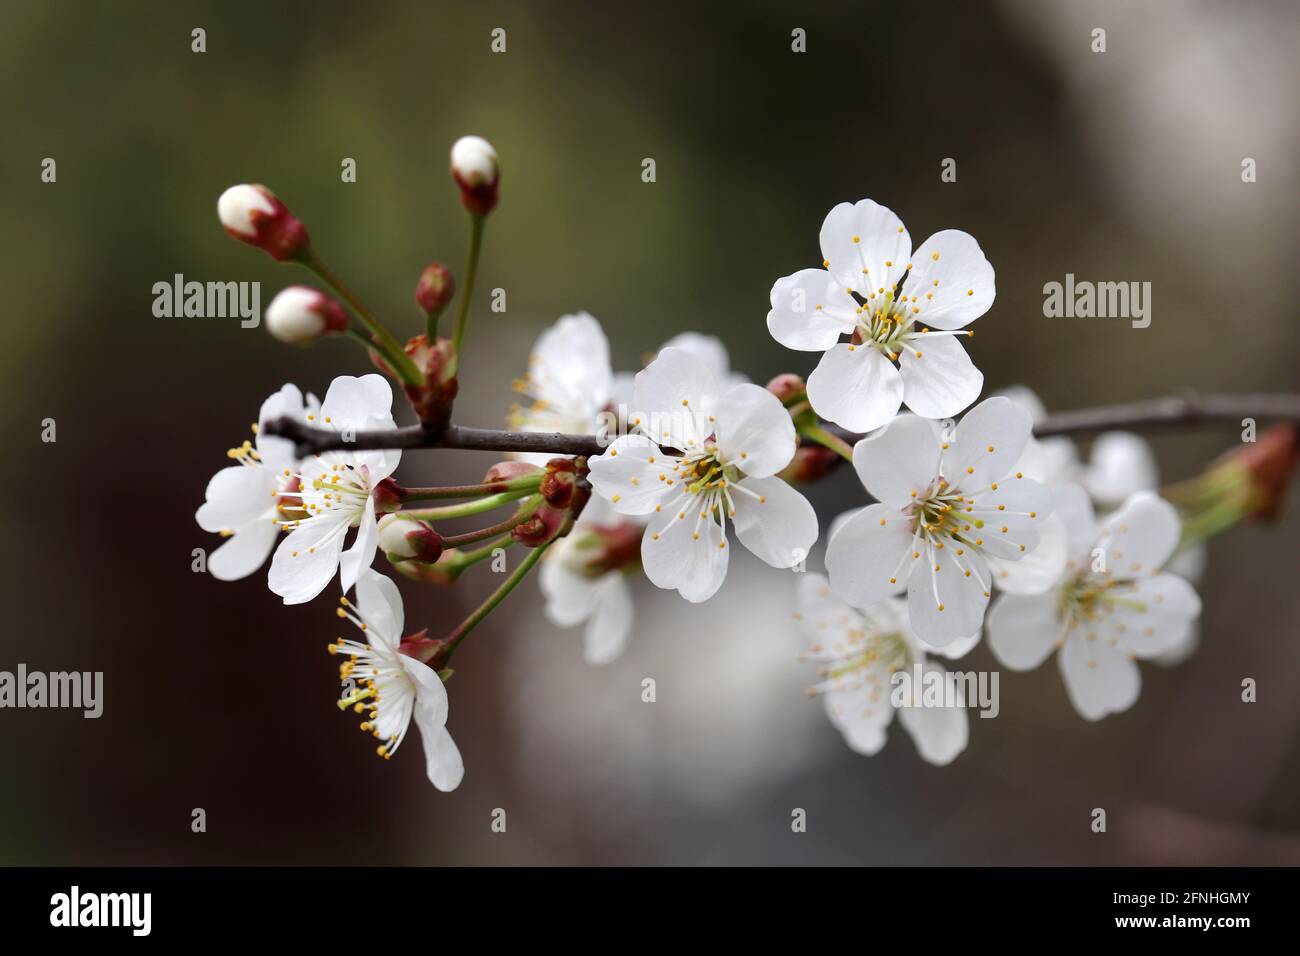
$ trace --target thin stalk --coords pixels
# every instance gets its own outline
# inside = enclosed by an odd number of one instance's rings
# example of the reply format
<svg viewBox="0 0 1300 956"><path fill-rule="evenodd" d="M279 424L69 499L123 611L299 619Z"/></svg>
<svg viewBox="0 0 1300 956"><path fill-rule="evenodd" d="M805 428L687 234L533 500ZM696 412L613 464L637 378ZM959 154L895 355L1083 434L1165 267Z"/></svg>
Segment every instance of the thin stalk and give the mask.
<svg viewBox="0 0 1300 956"><path fill-rule="evenodd" d="M554 539L531 550L519 565L501 585L446 638L446 654L439 663L444 669L459 645L468 634L494 610L527 575L553 542Z"/></svg>
<svg viewBox="0 0 1300 956"><path fill-rule="evenodd" d="M458 363L466 330L481 249L486 216L471 215L471 233L463 284L452 342L453 351Z"/></svg>

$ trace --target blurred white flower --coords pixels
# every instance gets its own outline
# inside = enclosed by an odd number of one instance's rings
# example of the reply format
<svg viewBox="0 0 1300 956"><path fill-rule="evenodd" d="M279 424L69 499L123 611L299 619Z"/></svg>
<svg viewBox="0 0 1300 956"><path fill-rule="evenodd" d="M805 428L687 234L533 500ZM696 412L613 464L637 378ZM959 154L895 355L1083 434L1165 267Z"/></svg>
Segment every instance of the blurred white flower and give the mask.
<svg viewBox="0 0 1300 956"><path fill-rule="evenodd" d="M308 424L319 414L320 402L310 393L305 400L299 388L288 383L262 403L254 433L256 438L226 452L237 464L217 472L206 487L205 502L196 512L196 521L203 530L222 534L229 539L208 557L207 568L214 577L227 581L243 578L259 568L270 553L281 525L301 515L296 494L298 487L298 464L292 441L263 434L262 425L271 420L285 416Z"/></svg>
<svg viewBox="0 0 1300 956"><path fill-rule="evenodd" d="M306 603L321 593L339 568L344 593L353 587L359 572L373 561L378 538L375 488L395 470L402 455L400 450L332 451L306 459L299 469L299 491L293 495L303 514L285 526L290 532L277 548L269 574L269 588L288 604ZM340 376L332 382L320 410L319 427L341 431L392 428L396 426L391 414L392 391L387 381L376 373L360 377ZM353 527L359 529L352 547L343 551L347 531Z"/></svg>
<svg viewBox="0 0 1300 956"><path fill-rule="evenodd" d="M840 203L827 216L819 233L824 268L803 270L774 283L767 323L773 338L790 349L825 352L806 384L810 403L819 415L853 431L867 432L888 424L903 403L919 415L936 419L956 415L979 397L984 379L955 337L974 335L962 329L987 311L995 298L994 272L975 240L967 233L948 229L935 234L913 252L907 231L894 212L866 198L855 204ZM843 334L852 335L848 343L838 341Z"/></svg>
<svg viewBox="0 0 1300 956"><path fill-rule="evenodd" d="M1065 574L1051 591L1038 595L1001 595L989 613L988 628L991 647L1002 664L1021 671L1037 667L1055 647L1059 649L1058 661L1069 696L1078 713L1091 721L1126 710L1135 702L1140 691L1140 673L1134 659L1159 657L1183 641L1200 611L1200 600L1192 586L1178 576L1160 572L1178 544L1181 526L1173 507L1149 491L1136 493L1098 529L1089 496L1078 485L1062 488L1058 512L1068 531L1068 562Z"/></svg>
<svg viewBox="0 0 1300 956"><path fill-rule="evenodd" d="M532 400L527 406L517 405L510 410L509 425L513 430L527 432L555 432L589 435L597 434L601 414L609 408L613 392L613 373L611 369L608 340L598 321L587 312L562 317L539 336L530 356L528 374L515 382L515 389ZM516 459L540 465L557 456L543 453L517 454Z"/></svg>
<svg viewBox="0 0 1300 956"><path fill-rule="evenodd" d="M979 633L992 586L989 559L1020 562L1040 545L1040 528L1053 510L1052 496L1036 481L1010 469L1021 454L1030 436L1031 416L1004 397L986 399L969 412L946 441L937 435L931 422L905 414L855 446L852 462L865 488L878 502L849 517L830 540L825 560L835 595L856 607L867 607L907 588L910 626L927 643L941 647Z"/></svg>
<svg viewBox="0 0 1300 956"><path fill-rule="evenodd" d="M413 719L419 728L425 752L427 776L437 789L446 792L458 788L464 773L463 758L446 728L449 711L448 695L443 681L431 667L400 651L404 624L404 605L395 583L367 567L357 577L355 606L342 597L338 615L356 625L365 635L365 641L338 640L329 646L330 653L349 658L339 667L343 691L337 706L367 715L360 728L383 742L376 748L379 755L390 760L402 743Z"/></svg>
<svg viewBox="0 0 1300 956"><path fill-rule="evenodd" d="M642 531L641 522L614 515L602 498L592 496L571 532L548 548L539 573L539 585L546 600L545 613L548 620L559 627L573 627L584 623L584 658L589 665L602 665L616 659L623 651L630 636L634 615L632 591L626 573L637 564Z"/></svg>
<svg viewBox="0 0 1300 956"><path fill-rule="evenodd" d="M701 602L713 595L725 579L728 562L726 520L732 519L737 536L748 549L773 567L789 568L806 557L817 536L817 518L809 502L776 475L792 459L796 446L793 422L776 396L753 384L737 384L723 391L706 364L690 353L670 347L636 377L632 424L653 435L653 440L640 434L619 437L605 453L590 460L592 487L621 514L649 516L641 551L646 576L659 587L678 590L688 601ZM667 455L658 443L681 452Z"/></svg>
<svg viewBox="0 0 1300 956"><path fill-rule="evenodd" d="M799 577L795 617L809 644L804 658L820 662L823 679L813 690L824 700L826 713L851 748L860 754L875 755L886 743L886 730L897 709L900 721L913 740L922 758L935 765L946 765L966 748L969 733L968 718L964 707L895 706L891 676L898 671L910 673L918 663L925 672L945 673L944 668L926 659L927 648L910 630L905 602L894 597L859 611L835 598L824 576L807 572Z"/></svg>

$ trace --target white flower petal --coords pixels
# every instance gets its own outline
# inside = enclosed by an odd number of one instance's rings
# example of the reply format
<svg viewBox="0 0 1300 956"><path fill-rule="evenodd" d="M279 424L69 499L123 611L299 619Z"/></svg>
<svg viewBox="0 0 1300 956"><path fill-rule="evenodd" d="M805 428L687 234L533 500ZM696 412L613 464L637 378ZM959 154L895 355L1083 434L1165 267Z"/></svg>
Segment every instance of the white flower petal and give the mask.
<svg viewBox="0 0 1300 956"><path fill-rule="evenodd" d="M1019 459L1031 435L1032 417L1005 397L994 397L981 402L969 411L957 426L943 460L944 473L952 485L972 491L984 488L1013 472L1014 463Z"/></svg>
<svg viewBox="0 0 1300 956"><path fill-rule="evenodd" d="M664 455L655 443L640 435L626 435L616 439L602 455L589 459L589 479L594 491L618 513L629 515L645 515L655 510L656 505L670 488L668 481L679 484L670 469L679 459Z"/></svg>
<svg viewBox="0 0 1300 956"><path fill-rule="evenodd" d="M969 736L969 723L966 709L960 706L950 707L921 706L900 708L898 716L901 724L912 738L921 757L929 763L939 766L947 765L966 748ZM933 662L925 662L924 672L944 674L947 681L953 680L943 667Z"/></svg>
<svg viewBox="0 0 1300 956"><path fill-rule="evenodd" d="M370 567L374 559L378 540L378 531L374 500L371 496L367 501L358 526L358 532L351 547L342 553L340 560L340 574L342 589L345 593L352 588L362 570Z"/></svg>
<svg viewBox="0 0 1300 956"><path fill-rule="evenodd" d="M564 567L563 563L548 553L539 572L539 586L546 600L544 611L546 618L558 627L571 627L588 620L594 609L602 579L576 573ZM552 551L563 545L561 541Z"/></svg>
<svg viewBox="0 0 1300 956"><path fill-rule="evenodd" d="M837 343L841 335L853 331L856 303L824 269L806 269L776 281L770 293L771 308L767 317L767 327L773 338L787 348L805 351L824 351Z"/></svg>
<svg viewBox="0 0 1300 956"><path fill-rule="evenodd" d="M906 270L911 249L911 240L901 221L893 212L869 199L864 199L854 204L840 203L829 212L820 230L820 246L826 266L838 284L847 289L857 290L881 288L892 291Z"/></svg>
<svg viewBox="0 0 1300 956"><path fill-rule="evenodd" d="M742 492L732 492L735 509L733 520L736 535L745 547L766 563L776 568L789 568L807 559L818 534L818 523L815 511L805 497L780 478L747 478L739 483L739 487L759 496L758 500Z"/></svg>
<svg viewBox="0 0 1300 956"><path fill-rule="evenodd" d="M450 792L456 789L463 780L464 772L463 758L446 727L423 718L421 702L417 703L413 714L420 731L426 762L426 774L431 783L441 792Z"/></svg>
<svg viewBox="0 0 1300 956"><path fill-rule="evenodd" d="M660 588L678 590L682 597L693 603L703 602L716 593L726 576L729 551L720 525L710 517L699 519L698 504L692 495L670 507L667 502L662 512L655 515L648 524L641 548L643 568L650 581Z"/></svg>
<svg viewBox="0 0 1300 956"><path fill-rule="evenodd" d="M867 432L887 424L897 412L902 400L904 388L897 368L876 349L841 343L829 348L808 378L807 389L810 404L820 416L852 431Z"/></svg>
<svg viewBox="0 0 1300 956"><path fill-rule="evenodd" d="M358 377L340 375L332 381L321 407L321 420L318 424L340 430L348 426L359 430L370 426L371 418L391 418L392 390L384 376L373 373Z"/></svg>
<svg viewBox="0 0 1300 956"><path fill-rule="evenodd" d="M956 230L943 230L928 238L912 256L912 267L903 291L907 296L917 296L921 312L916 316L919 322L936 329L951 330L963 327L987 312L996 295L994 272L975 239L967 233Z"/></svg>
<svg viewBox="0 0 1300 956"><path fill-rule="evenodd" d="M1115 506L1136 492L1156 489L1159 483L1157 466L1151 449L1145 440L1134 434L1123 432L1108 432L1099 436L1093 443L1089 463L1082 480L1095 500L1104 505Z"/></svg>
<svg viewBox="0 0 1300 956"><path fill-rule="evenodd" d="M885 427L859 441L852 450L854 467L865 489L880 502L901 507L910 503L913 498L923 495L937 477L941 446L931 422L913 415L901 415Z"/></svg>
<svg viewBox="0 0 1300 956"><path fill-rule="evenodd" d="M1091 566L1091 552L1098 539L1099 531L1091 500L1083 487L1074 483L1055 487L1055 504L1054 515L1063 523L1066 533L1066 569L1075 572Z"/></svg>
<svg viewBox="0 0 1300 956"><path fill-rule="evenodd" d="M260 568L270 554L278 533L278 527L269 520L253 522L236 531L233 536L209 555L207 563L208 570L217 580L228 581L237 580L247 576Z"/></svg>
<svg viewBox="0 0 1300 956"><path fill-rule="evenodd" d="M856 607L868 607L904 589L910 569L910 559L900 566L912 545L913 531L911 520L896 508L883 504L874 504L862 510L846 521L831 540L827 548L825 561L832 589L841 599Z"/></svg>
<svg viewBox="0 0 1300 956"><path fill-rule="evenodd" d="M1069 635L1057 659L1071 702L1082 716L1089 720L1098 720L1110 714L1122 712L1133 705L1140 693L1141 679L1138 667L1121 647L1112 647L1103 640L1089 640L1076 628Z"/></svg>
<svg viewBox="0 0 1300 956"><path fill-rule="evenodd" d="M394 650L400 644L404 629L404 606L398 587L394 581L373 569L364 568L356 579L356 599L357 607L367 625L366 636L373 646L377 638Z"/></svg>
<svg viewBox="0 0 1300 956"><path fill-rule="evenodd" d="M823 695L823 703L827 714L833 725L842 733L847 744L857 753L868 756L878 753L886 743L886 729L893 718L895 709L889 701L889 685L881 680L879 695L873 701L871 693L866 687L849 690L830 690Z"/></svg>
<svg viewBox="0 0 1300 956"><path fill-rule="evenodd" d="M1181 525L1174 507L1151 491L1133 494L1121 508L1103 523L1099 545L1105 549L1107 575L1120 579L1127 579L1152 574L1159 570L1171 556L1180 539Z"/></svg>
<svg viewBox="0 0 1300 956"><path fill-rule="evenodd" d="M276 502L270 493L275 490L274 474L263 465L236 465L221 469L210 479L205 492L205 503L198 508L195 518L201 528L208 532L233 531L264 517Z"/></svg>
<svg viewBox="0 0 1300 956"><path fill-rule="evenodd" d="M584 659L589 666L600 666L609 663L621 655L628 642L634 617L634 606L630 589L624 575L614 570L599 579L598 591L594 605L594 611L587 624L584 637Z"/></svg>
<svg viewBox="0 0 1300 956"><path fill-rule="evenodd" d="M1065 628L1058 611L1059 594L1053 592L1035 595L1001 595L990 607L987 618L989 644L999 662L1014 670L1027 670L1035 668L1043 662L1063 635Z"/></svg>
<svg viewBox="0 0 1300 956"><path fill-rule="evenodd" d="M753 384L738 384L727 391L719 402L717 416L717 444L724 460L738 467L751 477L764 478L774 474L786 466L794 456L796 445L796 433L791 417L778 398L769 390Z"/></svg>
<svg viewBox="0 0 1300 956"><path fill-rule="evenodd" d="M540 335L532 351L529 376L540 392L539 397L546 401L569 406L601 409L610 397L613 374L610 361L608 340L598 320L586 312L563 316Z"/></svg>
<svg viewBox="0 0 1300 956"><path fill-rule="evenodd" d="M707 365L696 356L681 349L670 348L662 350L657 358L635 377L633 420L640 420L640 426L659 443L684 450L703 441L714 429L709 417L715 415L720 394L719 387Z"/></svg>
<svg viewBox="0 0 1300 956"><path fill-rule="evenodd" d="M327 515L306 520L288 535L279 545L272 560L268 581L269 589L283 598L284 604L300 604L311 600L321 593L334 576L350 522L347 516Z"/></svg>
<svg viewBox="0 0 1300 956"><path fill-rule="evenodd" d="M1124 589L1116 598L1111 611L1097 629L1099 637L1114 637L1140 658L1158 657L1183 643L1201 611L1201 602L1194 588L1182 578L1172 574L1161 573L1137 580L1133 590Z"/></svg>
<svg viewBox="0 0 1300 956"><path fill-rule="evenodd" d="M927 644L942 647L981 630L990 592L990 572L982 557L972 551L951 544L928 554L923 547L918 547L919 557L908 561L907 573L908 603L908 617L914 634Z"/></svg>
<svg viewBox="0 0 1300 956"><path fill-rule="evenodd" d="M958 414L978 398L985 378L972 362L957 337L946 336L925 336L909 340L901 350L900 373L904 388L903 401L914 413L929 418L942 418Z"/></svg>
<svg viewBox="0 0 1300 956"><path fill-rule="evenodd" d="M688 331L680 333L661 346L660 351L667 348L677 348L682 349L700 358L709 369L720 386L740 384L749 380L742 374L731 370L729 354L721 339L715 336Z"/></svg>
<svg viewBox="0 0 1300 956"><path fill-rule="evenodd" d="M993 582L1002 592L1024 595L1040 594L1050 589L1061 579L1066 563L1067 539L1065 526L1056 515L1048 515L1037 525L1037 546L1027 549L1018 560L1009 560L990 554L986 555L993 577Z"/></svg>
<svg viewBox="0 0 1300 956"><path fill-rule="evenodd" d="M1056 495L1033 480L1011 475L994 484L998 486L978 495L973 505L968 505L967 511L976 526L972 532L977 545L989 555L1010 562L1018 562L1033 554L1040 545L1042 527L1049 519L1055 504ZM1043 557L1048 566L1040 571L1054 578L1065 568L1065 553L1063 529L1055 551Z"/></svg>

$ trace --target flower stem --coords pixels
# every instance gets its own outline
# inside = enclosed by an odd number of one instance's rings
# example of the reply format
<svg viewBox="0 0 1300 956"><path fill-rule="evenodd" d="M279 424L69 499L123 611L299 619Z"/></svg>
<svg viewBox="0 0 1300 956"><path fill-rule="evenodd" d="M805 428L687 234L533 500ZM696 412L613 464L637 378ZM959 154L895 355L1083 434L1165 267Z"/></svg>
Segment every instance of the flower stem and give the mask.
<svg viewBox="0 0 1300 956"><path fill-rule="evenodd" d="M849 462L853 460L853 451L851 446L844 440L832 434L819 424L807 424L798 426L798 433L802 436L811 440L833 451Z"/></svg>
<svg viewBox="0 0 1300 956"><path fill-rule="evenodd" d="M477 497L509 491L522 490L537 490L543 476L539 474L503 481L461 486L427 487L404 488L401 497L403 501L428 500Z"/></svg>
<svg viewBox="0 0 1300 956"><path fill-rule="evenodd" d="M471 228L470 241L457 318L453 333L452 346L455 357L454 361L458 364L466 329L481 249L486 216L471 214Z"/></svg>
<svg viewBox="0 0 1300 956"><path fill-rule="evenodd" d="M486 496L464 503L436 508L418 509L405 509L402 514L418 520L433 522L477 515L525 497L532 493L532 489L520 489Z"/></svg>
<svg viewBox="0 0 1300 956"><path fill-rule="evenodd" d="M371 333L377 343L386 347L390 363L403 382L416 385L424 384L425 376L405 352L396 339L342 282L313 249L309 249L298 261L333 290L335 294L345 302Z"/></svg>
<svg viewBox="0 0 1300 956"><path fill-rule="evenodd" d="M493 556L494 552L500 549L507 548L517 543L515 538L508 533L478 549L458 554L456 563L459 570L463 569Z"/></svg>
<svg viewBox="0 0 1300 956"><path fill-rule="evenodd" d="M462 534L443 537L442 542L445 547L459 547L463 545L474 543L510 532L515 527L530 517L534 509L520 508L514 515L496 524L474 531Z"/></svg>
<svg viewBox="0 0 1300 956"><path fill-rule="evenodd" d="M379 352L388 362L391 367L398 368L403 358L408 360L404 353L394 353L388 345L382 341L366 335L353 327L349 327L347 331L348 336L358 342L367 350L368 355L371 349ZM401 360L397 357L401 354Z"/></svg>
<svg viewBox="0 0 1300 956"><path fill-rule="evenodd" d="M521 563L500 586L445 639L446 652L440 661L440 668L445 668L448 662L463 639L496 608L527 575L554 541L550 541L530 550Z"/></svg>

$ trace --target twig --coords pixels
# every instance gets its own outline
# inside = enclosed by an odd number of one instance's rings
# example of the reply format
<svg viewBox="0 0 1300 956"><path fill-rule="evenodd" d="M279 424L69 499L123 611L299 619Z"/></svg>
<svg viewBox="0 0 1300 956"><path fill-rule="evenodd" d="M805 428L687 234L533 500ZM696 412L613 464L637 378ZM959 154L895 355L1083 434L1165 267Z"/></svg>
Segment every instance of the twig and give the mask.
<svg viewBox="0 0 1300 956"><path fill-rule="evenodd" d="M1033 429L1037 437L1093 434L1110 430L1147 430L1213 423L1240 425L1244 418L1300 420L1300 394L1232 394L1191 394L1061 412L1044 417ZM524 433L452 425L432 430L419 425L387 430L356 431L346 440L343 432L314 428L287 416L266 422L264 433L294 440L299 458L332 450L417 449L444 448L501 452L596 456L603 452L605 447L596 436L553 433ZM851 443L861 437L828 426L828 430Z"/></svg>

